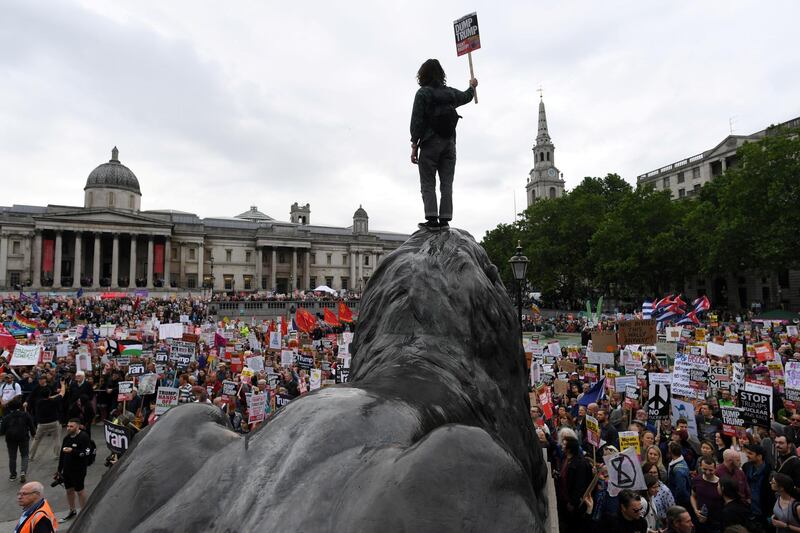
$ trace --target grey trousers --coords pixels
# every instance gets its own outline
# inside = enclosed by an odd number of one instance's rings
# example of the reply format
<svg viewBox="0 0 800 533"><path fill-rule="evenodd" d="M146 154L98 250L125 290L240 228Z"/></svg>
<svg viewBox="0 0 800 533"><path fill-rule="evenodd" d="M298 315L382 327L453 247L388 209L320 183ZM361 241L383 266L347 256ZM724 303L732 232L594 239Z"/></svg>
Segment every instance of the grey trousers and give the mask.
<svg viewBox="0 0 800 533"><path fill-rule="evenodd" d="M456 160L456 143L455 136L450 139L444 139L435 135L420 145L420 155L418 163L420 178L421 192L426 218L437 218L451 220L453 212L452 197L452 189ZM439 175L440 189L440 203L437 210L436 183L436 176L437 170Z"/></svg>
<svg viewBox="0 0 800 533"><path fill-rule="evenodd" d="M33 441L30 452L30 458L34 459L39 446L42 440L47 436L52 436L54 441L53 448L54 455L57 459L60 453L61 437L61 427L58 421L47 423L41 423L37 425L37 429Z"/></svg>

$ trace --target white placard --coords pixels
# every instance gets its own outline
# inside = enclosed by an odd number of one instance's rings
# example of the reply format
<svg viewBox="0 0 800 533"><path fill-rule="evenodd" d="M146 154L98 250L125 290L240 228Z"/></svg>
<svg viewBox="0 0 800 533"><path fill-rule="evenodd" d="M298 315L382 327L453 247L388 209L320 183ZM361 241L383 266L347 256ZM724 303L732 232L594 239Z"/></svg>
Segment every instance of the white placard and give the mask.
<svg viewBox="0 0 800 533"><path fill-rule="evenodd" d="M724 345L717 344L713 342L707 342L706 348L707 350L707 356L722 357L727 356Z"/></svg>
<svg viewBox="0 0 800 533"><path fill-rule="evenodd" d="M725 355L739 356L743 356L743 350L744 346L740 343L736 342L725 342L723 347L723 351Z"/></svg>
<svg viewBox="0 0 800 533"><path fill-rule="evenodd" d="M259 372L263 371L264 367L264 361L262 356L252 356L246 358L246 366L255 372Z"/></svg>
<svg viewBox="0 0 800 533"><path fill-rule="evenodd" d="M688 433L696 438L698 437L698 433L693 404L673 397L672 400L672 424L676 428L677 422L681 417L688 422Z"/></svg>
<svg viewBox="0 0 800 533"><path fill-rule="evenodd" d="M593 364L597 364L614 365L614 353L608 352L588 352L587 355L588 363Z"/></svg>
<svg viewBox="0 0 800 533"><path fill-rule="evenodd" d="M321 369L314 368L310 370L310 390L318 390L321 386L321 382L322 378Z"/></svg>
<svg viewBox="0 0 800 533"><path fill-rule="evenodd" d="M32 366L38 364L41 350L41 346L37 345L28 345L16 344L11 360L9 363L10 366Z"/></svg>
<svg viewBox="0 0 800 533"><path fill-rule="evenodd" d="M270 332L269 344L269 348L277 350L281 349L281 337L280 332L276 331Z"/></svg>
<svg viewBox="0 0 800 533"><path fill-rule="evenodd" d="M281 350L281 366L289 368L294 362L294 355L293 351L289 350Z"/></svg>
<svg viewBox="0 0 800 533"><path fill-rule="evenodd" d="M672 385L673 379L672 373L648 373L648 380L651 385L655 384L668 385Z"/></svg>

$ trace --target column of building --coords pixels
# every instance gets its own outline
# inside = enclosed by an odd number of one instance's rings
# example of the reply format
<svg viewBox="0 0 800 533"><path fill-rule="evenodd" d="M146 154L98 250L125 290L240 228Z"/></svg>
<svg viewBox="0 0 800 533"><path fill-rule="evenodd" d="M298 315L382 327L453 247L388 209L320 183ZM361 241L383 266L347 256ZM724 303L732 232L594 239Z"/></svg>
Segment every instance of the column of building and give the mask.
<svg viewBox="0 0 800 533"><path fill-rule="evenodd" d="M270 270L271 268L270 282L272 291L275 291L277 287L277 282L276 278L277 272L277 248L273 246L272 248L271 261Z"/></svg>
<svg viewBox="0 0 800 533"><path fill-rule="evenodd" d="M149 237L148 235L147 260L147 278L146 285L148 289L153 289L153 271L154 243L154 238L151 234Z"/></svg>
<svg viewBox="0 0 800 533"><path fill-rule="evenodd" d="M137 270L136 266L137 260L137 252L138 236L135 234L131 234L130 251L129 274L130 281L129 282L129 287L136 287L136 278Z"/></svg>
<svg viewBox="0 0 800 533"><path fill-rule="evenodd" d="M164 251L164 276L163 287L168 289L171 285L170 280L171 252L171 241L170 237L166 237L165 240Z"/></svg>
<svg viewBox="0 0 800 533"><path fill-rule="evenodd" d="M81 287L82 257L83 252L82 249L82 232L76 231L75 233L73 267L73 280L72 287L77 289Z"/></svg>
<svg viewBox="0 0 800 533"><path fill-rule="evenodd" d="M178 251L179 255L179 270L176 281L177 287L187 287L186 276L186 260L187 248L184 242L180 242Z"/></svg>
<svg viewBox="0 0 800 533"><path fill-rule="evenodd" d="M310 249L306 249L304 254L303 273L303 282L302 289L307 291L313 289L310 285Z"/></svg>
<svg viewBox="0 0 800 533"><path fill-rule="evenodd" d="M94 239L93 262L92 288L99 289L100 287L100 282L101 238L101 232L94 232Z"/></svg>
<svg viewBox="0 0 800 533"><path fill-rule="evenodd" d="M203 244L198 244L197 259L198 263L197 268L197 287L201 289L204 285L204 255L205 250Z"/></svg>
<svg viewBox="0 0 800 533"><path fill-rule="evenodd" d="M255 275L256 279L255 282L255 286L257 290L262 290L262 272L263 268L262 257L262 248L257 245L255 251Z"/></svg>
<svg viewBox="0 0 800 533"><path fill-rule="evenodd" d="M112 244L112 263L111 276L110 287L118 287L119 285L119 233L113 233L112 235L113 239Z"/></svg>
<svg viewBox="0 0 800 533"><path fill-rule="evenodd" d="M33 270L32 285L37 288L41 287L41 274L42 252L42 235L41 230L36 229L34 232L34 241L32 253Z"/></svg>
<svg viewBox="0 0 800 533"><path fill-rule="evenodd" d="M357 289L356 278L356 252L352 251L350 253L350 277L348 285L348 290L353 291Z"/></svg>
<svg viewBox="0 0 800 533"><path fill-rule="evenodd" d="M60 288L61 286L62 264L61 266L62 258L62 253L63 235L61 230L56 231L53 274L54 281L53 282L53 288Z"/></svg>
<svg viewBox="0 0 800 533"><path fill-rule="evenodd" d="M8 246L8 235L4 234L0 234L0 287L6 287L7 283L7 268Z"/></svg>
<svg viewBox="0 0 800 533"><path fill-rule="evenodd" d="M292 251L291 276L291 280L289 290L290 293L296 289L297 285L297 248L293 246Z"/></svg>

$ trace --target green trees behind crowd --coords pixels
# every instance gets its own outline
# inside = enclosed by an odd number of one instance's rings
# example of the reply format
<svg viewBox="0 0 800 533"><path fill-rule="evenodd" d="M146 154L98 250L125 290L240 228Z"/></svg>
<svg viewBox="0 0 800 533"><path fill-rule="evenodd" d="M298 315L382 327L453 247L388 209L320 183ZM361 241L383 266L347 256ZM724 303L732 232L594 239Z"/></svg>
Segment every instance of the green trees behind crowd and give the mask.
<svg viewBox="0 0 800 533"><path fill-rule="evenodd" d="M698 195L678 201L672 199L669 191L657 191L650 187L633 187L615 173L602 178L588 177L561 198L538 201L526 209L516 223L499 225L485 235L482 243L509 288L513 282L508 262L519 239L530 262L527 278L532 289L541 292L547 305L578 309L585 299L601 295L639 305L643 297L659 297L674 291L681 291L687 279L728 274L743 275L754 272L775 272L800 267L800 129L773 130L762 140L745 144L738 151L738 164L704 186Z"/></svg>

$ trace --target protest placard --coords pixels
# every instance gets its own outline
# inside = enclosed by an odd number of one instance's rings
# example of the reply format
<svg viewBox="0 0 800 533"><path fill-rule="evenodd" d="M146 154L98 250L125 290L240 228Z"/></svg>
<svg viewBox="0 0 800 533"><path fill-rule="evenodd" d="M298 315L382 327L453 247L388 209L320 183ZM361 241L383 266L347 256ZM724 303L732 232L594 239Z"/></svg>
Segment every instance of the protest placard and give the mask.
<svg viewBox="0 0 800 533"><path fill-rule="evenodd" d="M281 337L280 332L276 331L271 331L269 337L269 348L272 349L277 350L281 349Z"/></svg>
<svg viewBox="0 0 800 533"><path fill-rule="evenodd" d="M246 363L247 367L256 372L261 372L264 368L264 360L262 356L259 355L257 356L246 357Z"/></svg>
<svg viewBox="0 0 800 533"><path fill-rule="evenodd" d="M281 350L281 366L286 367L291 367L294 363L294 352L290 350Z"/></svg>
<svg viewBox="0 0 800 533"><path fill-rule="evenodd" d="M619 453L604 457L603 461L607 465L608 477L608 491L611 496L616 496L623 490L628 489L634 491L646 490L646 486L638 454L634 448L629 448Z"/></svg>
<svg viewBox="0 0 800 533"><path fill-rule="evenodd" d="M597 419L587 414L585 418L585 422L586 426L587 434L586 436L589 443L596 447L600 447L600 428Z"/></svg>
<svg viewBox="0 0 800 533"><path fill-rule="evenodd" d="M480 49L480 39L477 13L473 12L453 21L455 38L458 56L471 53L473 51Z"/></svg>
<svg viewBox="0 0 800 533"><path fill-rule="evenodd" d="M666 328L666 341L672 343L677 343L680 339L681 335L682 327L678 326L670 326Z"/></svg>
<svg viewBox="0 0 800 533"><path fill-rule="evenodd" d="M177 368L182 370L187 368L191 362L191 358L188 356L183 355L179 355L176 360L176 364Z"/></svg>
<svg viewBox="0 0 800 533"><path fill-rule="evenodd" d="M769 428L771 415L770 395L746 390L740 390L737 395L739 401L739 405L742 409L741 417L745 422Z"/></svg>
<svg viewBox="0 0 800 533"><path fill-rule="evenodd" d="M723 424L722 428L724 434L730 436L736 436L737 430L744 427L745 421L742 416L743 409L739 407L727 406L720 406Z"/></svg>
<svg viewBox="0 0 800 533"><path fill-rule="evenodd" d="M170 387L160 386L157 392L155 412L156 416L161 416L173 407L178 405L179 393L179 389L174 387Z"/></svg>
<svg viewBox="0 0 800 533"><path fill-rule="evenodd" d="M706 342L706 351L708 356L719 357L723 357L726 355L724 345L718 344L714 342Z"/></svg>
<svg viewBox="0 0 800 533"><path fill-rule="evenodd" d="M229 397L235 397L237 393L237 389L238 387L235 381L228 380L224 380L222 384L222 394Z"/></svg>
<svg viewBox="0 0 800 533"><path fill-rule="evenodd" d="M118 384L118 394L117 401L119 402L128 401L132 400L133 394L132 390L134 386L134 381L120 381Z"/></svg>
<svg viewBox="0 0 800 533"><path fill-rule="evenodd" d="M758 342L753 345L754 350L756 359L760 362L770 361L774 359L774 352L771 341L761 341L763 342Z"/></svg>
<svg viewBox="0 0 800 533"><path fill-rule="evenodd" d="M255 395L250 395L248 405L248 424L262 422L265 418L267 394L259 394Z"/></svg>
<svg viewBox="0 0 800 533"><path fill-rule="evenodd" d="M587 352L587 361L593 364L614 365L614 353L606 352L596 352L591 351Z"/></svg>
<svg viewBox="0 0 800 533"><path fill-rule="evenodd" d="M623 393L626 391L626 387L630 385L630 386L635 387L637 386L637 379L635 375L628 375L624 376L619 376L615 378L614 383L616 392Z"/></svg>
<svg viewBox="0 0 800 533"><path fill-rule="evenodd" d="M559 341L550 341L547 345L547 350L550 356L557 359L561 358L561 347Z"/></svg>
<svg viewBox="0 0 800 533"><path fill-rule="evenodd" d="M723 346L723 350L725 355L738 356L742 356L743 354L744 347L741 343L737 342L725 342Z"/></svg>
<svg viewBox="0 0 800 533"><path fill-rule="evenodd" d="M10 366L30 366L37 365L39 362L41 346L37 345L28 345L16 344L14 348L13 354L9 363Z"/></svg>
<svg viewBox="0 0 800 533"><path fill-rule="evenodd" d="M154 354L155 362L159 364L166 364L169 359L169 352L166 350L156 350Z"/></svg>
<svg viewBox="0 0 800 533"><path fill-rule="evenodd" d="M554 393L558 396L565 395L568 390L568 382L563 379L556 379L553 384L553 389Z"/></svg>
<svg viewBox="0 0 800 533"><path fill-rule="evenodd" d="M671 373L658 373L652 372L648 374L648 380L649 384L671 385L673 377Z"/></svg>
<svg viewBox="0 0 800 533"><path fill-rule="evenodd" d="M547 385L540 385L537 389L537 393L539 401L539 405L541 406L543 415L546 420L552 419L553 413L553 406L551 394L550 389Z"/></svg>
<svg viewBox="0 0 800 533"><path fill-rule="evenodd" d="M278 394L275 396L276 404L276 408L278 408L286 406L291 401L291 397L285 394Z"/></svg>
<svg viewBox="0 0 800 533"><path fill-rule="evenodd" d="M671 412L671 398L669 386L662 384L650 383L648 393L647 408L648 420L654 421L659 420L669 419Z"/></svg>
<svg viewBox="0 0 800 533"><path fill-rule="evenodd" d="M297 355L295 359L298 366L302 369L309 370L314 366L314 357L309 355L303 354L302 353Z"/></svg>
<svg viewBox="0 0 800 533"><path fill-rule="evenodd" d="M156 393L155 392L156 386L157 385L158 375L154 373L149 373L143 375L139 377L138 382L138 394L142 396Z"/></svg>
<svg viewBox="0 0 800 533"><path fill-rule="evenodd" d="M620 345L631 345L636 344L655 345L657 341L656 320L651 319L647 320L636 320L620 321L618 335Z"/></svg>
<svg viewBox="0 0 800 533"><path fill-rule="evenodd" d="M796 361L787 361L785 364L784 370L785 388L800 389L800 362Z"/></svg>
<svg viewBox="0 0 800 533"><path fill-rule="evenodd" d="M619 442L621 451L629 448L633 448L638 456L640 453L640 444L639 433L636 431L622 431L618 433L619 438Z"/></svg>
<svg viewBox="0 0 800 533"><path fill-rule="evenodd" d="M322 374L321 369L316 368L312 368L309 374L310 376L309 387L311 391L321 388Z"/></svg>
<svg viewBox="0 0 800 533"><path fill-rule="evenodd" d="M105 419L104 424L104 436L107 447L112 453L121 454L125 452L129 446L131 438L131 434L129 430L123 426L115 424Z"/></svg>
<svg viewBox="0 0 800 533"><path fill-rule="evenodd" d="M599 352L609 352L614 353L617 349L617 337L615 331L596 331L591 333L592 350Z"/></svg>
<svg viewBox="0 0 800 533"><path fill-rule="evenodd" d="M131 364L129 367L128 374L132 376L139 376L144 374L145 372L145 368L143 364Z"/></svg>
<svg viewBox="0 0 800 533"><path fill-rule="evenodd" d="M683 419L687 421L688 425L688 433L696 438L698 437L698 432L695 414L694 406L689 402L678 399L674 397L674 391L671 400L672 415L671 420L673 427L676 427L678 420Z"/></svg>

